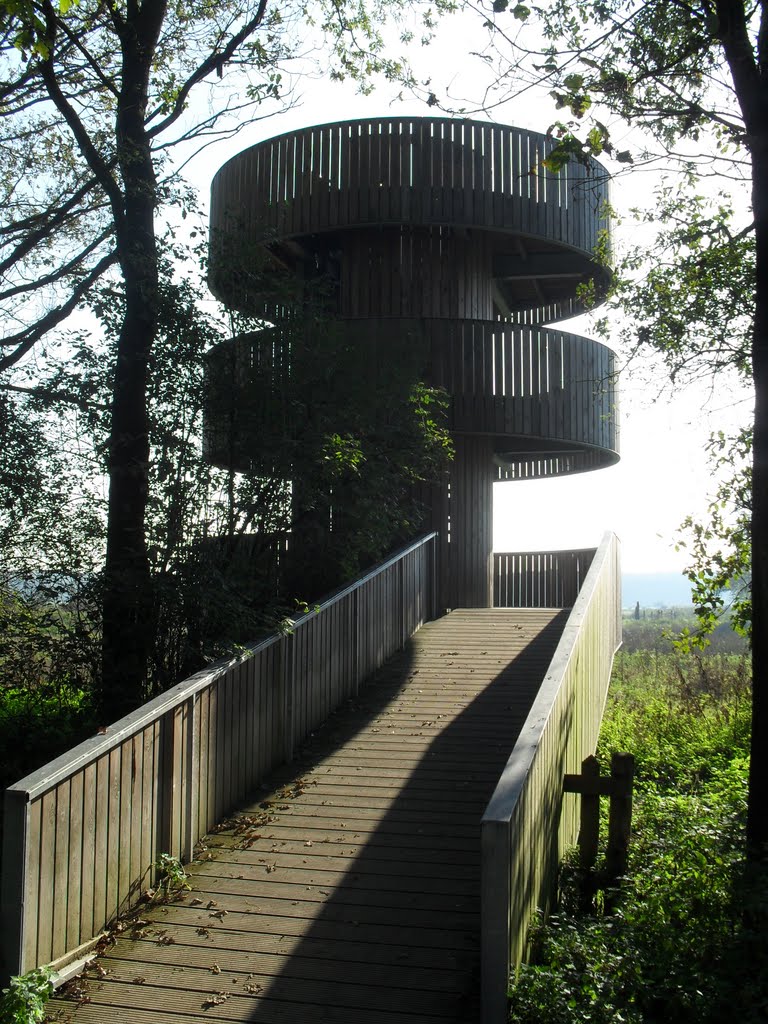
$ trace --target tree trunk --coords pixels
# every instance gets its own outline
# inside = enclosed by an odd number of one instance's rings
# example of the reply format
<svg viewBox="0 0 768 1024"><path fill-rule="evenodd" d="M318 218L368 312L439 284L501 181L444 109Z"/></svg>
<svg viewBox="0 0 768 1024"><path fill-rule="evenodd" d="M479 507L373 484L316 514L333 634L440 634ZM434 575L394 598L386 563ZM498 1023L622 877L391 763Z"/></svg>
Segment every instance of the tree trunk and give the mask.
<svg viewBox="0 0 768 1024"><path fill-rule="evenodd" d="M107 722L116 720L147 698L147 666L154 639L153 599L145 530L149 483L149 445L147 395L149 360L157 328L158 284L158 258L154 219L156 181L150 144L145 125L149 69L165 6L158 1L152 11L153 20L145 22L141 9L132 22L119 26L123 57L122 78L116 118L118 161L125 198L124 215L116 219L116 240L125 286L125 311L118 341L108 456L109 486L107 541L103 602L102 712Z"/></svg>
<svg viewBox="0 0 768 1024"><path fill-rule="evenodd" d="M756 252L755 313L752 353L755 395L751 526L752 558L752 646L753 692L752 727L747 832L749 856L754 859L764 857L768 851L768 129L763 138L753 144L753 200Z"/></svg>

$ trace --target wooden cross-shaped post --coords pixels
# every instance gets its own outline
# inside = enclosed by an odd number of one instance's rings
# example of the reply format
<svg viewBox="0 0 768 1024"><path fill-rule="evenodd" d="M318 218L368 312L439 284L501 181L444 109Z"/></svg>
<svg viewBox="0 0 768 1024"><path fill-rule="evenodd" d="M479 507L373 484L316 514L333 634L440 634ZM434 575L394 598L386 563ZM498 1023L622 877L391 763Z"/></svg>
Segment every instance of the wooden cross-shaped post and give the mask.
<svg viewBox="0 0 768 1024"><path fill-rule="evenodd" d="M581 810L579 840L580 866L584 871L592 870L597 859L599 838L599 800L601 796L609 796L609 828L604 885L611 885L626 871L632 816L632 795L634 771L634 755L626 753L613 753L611 760L611 776L601 776L597 758L591 755L582 762L582 771L580 775L565 774L563 791L581 794Z"/></svg>

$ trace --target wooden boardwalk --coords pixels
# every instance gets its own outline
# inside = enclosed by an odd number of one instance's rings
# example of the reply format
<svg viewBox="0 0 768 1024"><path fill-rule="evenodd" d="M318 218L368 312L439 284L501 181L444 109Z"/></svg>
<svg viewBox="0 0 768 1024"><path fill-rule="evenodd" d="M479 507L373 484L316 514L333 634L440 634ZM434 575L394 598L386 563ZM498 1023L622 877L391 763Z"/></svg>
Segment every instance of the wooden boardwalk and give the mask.
<svg viewBox="0 0 768 1024"><path fill-rule="evenodd" d="M203 841L189 870L192 889L170 905L144 906L113 938L93 966L48 1004L48 1020L86 1024L191 1024L205 1020L291 1024L474 1024L479 1018L479 821L557 645L567 613L543 609L458 610L423 627L354 702L334 715L250 806Z"/></svg>

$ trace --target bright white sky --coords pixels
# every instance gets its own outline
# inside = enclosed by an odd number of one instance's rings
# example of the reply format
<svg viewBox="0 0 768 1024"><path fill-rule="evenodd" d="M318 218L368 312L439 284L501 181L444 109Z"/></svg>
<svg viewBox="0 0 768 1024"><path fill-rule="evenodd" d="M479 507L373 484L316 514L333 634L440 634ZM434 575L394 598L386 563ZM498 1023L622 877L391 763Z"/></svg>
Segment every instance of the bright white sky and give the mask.
<svg viewBox="0 0 768 1024"><path fill-rule="evenodd" d="M552 549L596 545L605 529L616 531L622 542L622 561L625 572L669 572L684 568L686 553L673 550L679 525L688 514L703 515L713 483L703 445L711 430L731 425L748 414L748 402L735 407L730 396L720 394L713 403L704 389L657 397L660 389L625 375L621 384L621 462L613 468L559 480L496 484L494 500L494 550ZM260 140L292 129L346 118L405 114L427 116L434 111L412 97L397 100L391 87L384 86L367 97L357 96L351 86L316 80L300 84L301 103L285 114L258 123L230 140L218 143L190 165L189 174L205 204L214 172L230 157ZM436 43L414 55L420 78L433 77L435 83L451 69L457 69L452 92L480 95L482 66L466 55L483 41L471 39L471 24L455 16ZM493 110L493 120L544 132L557 117L553 103L545 93ZM620 209L638 203L649 190L648 175L627 175L613 186L613 204ZM457 77L463 69L467 85L462 89ZM575 332L589 333L584 327L574 322Z"/></svg>

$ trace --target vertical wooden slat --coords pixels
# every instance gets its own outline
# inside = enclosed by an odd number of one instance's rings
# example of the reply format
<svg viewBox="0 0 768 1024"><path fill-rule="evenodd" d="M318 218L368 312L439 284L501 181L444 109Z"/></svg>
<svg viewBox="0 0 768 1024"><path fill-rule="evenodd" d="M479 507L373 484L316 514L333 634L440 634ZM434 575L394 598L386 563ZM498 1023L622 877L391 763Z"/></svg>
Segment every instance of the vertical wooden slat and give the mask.
<svg viewBox="0 0 768 1024"><path fill-rule="evenodd" d="M68 874L66 886L66 929L62 952L78 947L81 942L81 912L82 890L84 816L83 800L84 796L84 778L82 773L77 773L71 780L69 797L70 803L67 823L69 832L68 841Z"/></svg>
<svg viewBox="0 0 768 1024"><path fill-rule="evenodd" d="M94 935L98 926L94 921L94 885L96 865L96 805L97 773L95 764L91 763L83 770L83 829L81 841L81 881L80 922L79 929L84 941Z"/></svg>
<svg viewBox="0 0 768 1024"><path fill-rule="evenodd" d="M56 811L57 793L54 789L43 795L40 822L39 894L38 899L38 927L36 957L38 963L49 963L53 955L53 926L55 895L54 887L55 871Z"/></svg>

